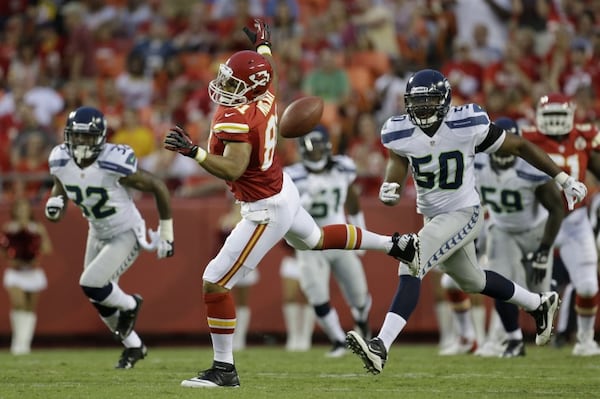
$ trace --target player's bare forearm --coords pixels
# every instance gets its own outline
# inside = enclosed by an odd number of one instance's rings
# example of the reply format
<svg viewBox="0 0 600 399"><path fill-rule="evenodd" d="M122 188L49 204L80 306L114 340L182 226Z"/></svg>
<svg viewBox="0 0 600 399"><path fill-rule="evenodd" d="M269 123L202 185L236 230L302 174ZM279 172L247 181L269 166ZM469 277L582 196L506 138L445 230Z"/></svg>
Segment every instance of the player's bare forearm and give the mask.
<svg viewBox="0 0 600 399"><path fill-rule="evenodd" d="M354 184L348 187L348 192L345 204L345 210L347 214L351 215L355 215L361 211L360 203L358 191Z"/></svg>
<svg viewBox="0 0 600 399"><path fill-rule="evenodd" d="M548 210L549 214L545 227L544 233L541 240L541 243L551 246L557 236L566 213L562 199L562 195L555 182L552 180L537 188L535 192L536 197L544 207Z"/></svg>
<svg viewBox="0 0 600 399"><path fill-rule="evenodd" d="M121 179L120 181L123 185L137 190L143 192L148 192L154 195L160 219L163 220L171 219L172 215L170 203L170 194L168 188L164 182L153 174L142 169L138 169L135 173Z"/></svg>
<svg viewBox="0 0 600 399"><path fill-rule="evenodd" d="M222 156L210 154L207 157L200 165L211 174L226 181L235 181L244 173L249 163L252 147L249 143L237 142L228 142L226 145Z"/></svg>
<svg viewBox="0 0 600 399"><path fill-rule="evenodd" d="M50 196L52 197L61 195L64 197L65 201L65 206L68 199L66 192L61 182L57 178L53 176L53 185L50 192Z"/></svg>
<svg viewBox="0 0 600 399"><path fill-rule="evenodd" d="M400 192L404 186L407 177L409 165L408 159L400 156L391 151L389 153L389 158L386 166L385 175L384 181L398 183L400 186Z"/></svg>
<svg viewBox="0 0 600 399"><path fill-rule="evenodd" d="M559 174L562 170L543 150L536 145L525 139L516 135L507 135L501 147L502 151L516 155L522 158L540 170L552 177L554 177Z"/></svg>
<svg viewBox="0 0 600 399"><path fill-rule="evenodd" d="M532 143L527 142L522 151L522 156L520 156L534 166L548 174L549 176L554 177L559 174L562 170L547 154L547 153L537 146Z"/></svg>

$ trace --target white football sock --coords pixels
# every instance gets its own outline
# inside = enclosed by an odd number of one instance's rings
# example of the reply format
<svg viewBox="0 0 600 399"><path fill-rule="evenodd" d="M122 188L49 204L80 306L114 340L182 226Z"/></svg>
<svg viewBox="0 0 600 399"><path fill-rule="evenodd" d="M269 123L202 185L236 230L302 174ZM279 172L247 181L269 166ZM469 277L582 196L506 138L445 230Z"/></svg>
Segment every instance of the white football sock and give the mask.
<svg viewBox="0 0 600 399"><path fill-rule="evenodd" d="M301 309L300 304L291 302L284 304L282 309L286 328L286 350L291 351L295 351L296 349L298 338L300 334L299 330L300 328L300 311Z"/></svg>
<svg viewBox="0 0 600 399"><path fill-rule="evenodd" d="M340 324L339 317L335 308L330 308L330 310L325 316L321 317L317 317L317 321L319 325L328 337L332 343L339 342L345 342L345 333Z"/></svg>
<svg viewBox="0 0 600 399"><path fill-rule="evenodd" d="M439 334L439 347L444 348L453 343L456 338L456 336L453 311L447 301L441 301L436 303L435 308L438 326Z"/></svg>
<svg viewBox="0 0 600 399"><path fill-rule="evenodd" d="M382 340L387 351L389 352L391 346L397 337L406 325L407 321L397 314L392 312L388 312L385 317L384 322L378 336Z"/></svg>
<svg viewBox="0 0 600 399"><path fill-rule="evenodd" d="M309 304L302 306L301 310L302 318L299 331L300 331L300 339L298 343L298 350L302 351L306 351L310 349L312 345L312 334L313 334L316 315L313 307Z"/></svg>
<svg viewBox="0 0 600 399"><path fill-rule="evenodd" d="M486 312L485 306L478 305L471 308L471 314L477 342L481 345L485 339Z"/></svg>
<svg viewBox="0 0 600 399"><path fill-rule="evenodd" d="M110 294L103 300L99 304L107 307L120 309L121 310L130 310L134 309L137 304L133 296L126 294L117 284L113 282L112 285L112 290Z"/></svg>
<svg viewBox="0 0 600 399"><path fill-rule="evenodd" d="M236 327L234 332L233 343L233 350L236 351L240 350L244 350L246 346L247 334L249 326L251 315L251 309L247 306L240 306L236 308Z"/></svg>

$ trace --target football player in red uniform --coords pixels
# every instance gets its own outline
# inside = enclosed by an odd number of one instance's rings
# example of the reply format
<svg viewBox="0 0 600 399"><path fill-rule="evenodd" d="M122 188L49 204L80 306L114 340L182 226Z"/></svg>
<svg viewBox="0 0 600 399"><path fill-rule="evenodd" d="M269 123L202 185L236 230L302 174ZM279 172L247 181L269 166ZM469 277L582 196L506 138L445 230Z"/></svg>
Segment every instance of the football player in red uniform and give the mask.
<svg viewBox="0 0 600 399"><path fill-rule="evenodd" d="M300 249L374 249L383 251L398 259L413 260L415 251L415 235L399 235L387 236L376 234L352 225L342 224L319 227L309 214L301 205L298 190L288 175L284 173L275 151L278 134L278 122L276 106L276 79L271 58L270 28L262 20L256 20L253 29L244 29L257 51L244 50L234 53L219 69L217 77L209 83L209 96L218 106L213 117L207 150L193 144L188 134L180 127L175 127L166 135L165 148L193 158L210 173L226 181L236 200L241 203L242 219L234 228L216 257L210 261L203 274L203 291L214 354L212 367L195 377L182 381L182 387L238 387L239 381L233 358L232 339L236 324L235 305L230 291L240 279L252 271L271 248L283 238L294 247Z"/></svg>
<svg viewBox="0 0 600 399"><path fill-rule="evenodd" d="M592 123L574 124L575 106L565 95L553 93L541 97L536 108L536 127L523 127L523 136L546 151L551 158L567 173L574 178L583 181L588 170L597 178L600 178L600 134ZM598 287L597 264L598 259L594 233L586 211L585 203L576 203L573 210L565 217L555 242L576 291L577 341L571 353L576 356L587 356L600 355L600 348L594 340L594 329L598 304Z"/></svg>

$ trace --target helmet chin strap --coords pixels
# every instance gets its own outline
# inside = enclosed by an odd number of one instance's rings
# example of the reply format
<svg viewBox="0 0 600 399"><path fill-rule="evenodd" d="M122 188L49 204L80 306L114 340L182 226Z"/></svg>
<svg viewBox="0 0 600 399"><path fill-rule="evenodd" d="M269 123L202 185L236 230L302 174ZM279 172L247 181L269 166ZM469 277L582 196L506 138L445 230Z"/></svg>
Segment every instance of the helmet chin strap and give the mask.
<svg viewBox="0 0 600 399"><path fill-rule="evenodd" d="M421 122L420 123L418 126L422 128L427 128L432 126L437 123L439 119L436 113L430 117L425 119L421 118L415 118L417 119Z"/></svg>

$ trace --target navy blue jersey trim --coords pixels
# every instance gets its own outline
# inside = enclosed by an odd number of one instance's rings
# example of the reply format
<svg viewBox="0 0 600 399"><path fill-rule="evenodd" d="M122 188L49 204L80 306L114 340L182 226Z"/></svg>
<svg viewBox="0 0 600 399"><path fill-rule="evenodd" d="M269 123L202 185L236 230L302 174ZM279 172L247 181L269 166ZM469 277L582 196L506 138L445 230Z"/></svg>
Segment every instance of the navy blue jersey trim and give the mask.
<svg viewBox="0 0 600 399"><path fill-rule="evenodd" d="M525 180L535 182L542 182L547 181L551 179L551 177L547 175L540 175L528 173L523 171L517 170L516 172L517 176Z"/></svg>
<svg viewBox="0 0 600 399"><path fill-rule="evenodd" d="M349 172L356 173L356 168L348 167L344 164L340 162L338 162L334 160L333 165L333 167L339 171L344 172Z"/></svg>
<svg viewBox="0 0 600 399"><path fill-rule="evenodd" d="M111 170L112 171L117 172L126 176L130 175L133 173L133 169L127 168L115 163L104 161L100 161L99 159L98 164L101 169Z"/></svg>
<svg viewBox="0 0 600 399"><path fill-rule="evenodd" d="M69 158L62 158L64 159L59 159L50 161L49 163L49 167L51 168L56 167L60 167L64 166L69 162Z"/></svg>
<svg viewBox="0 0 600 399"><path fill-rule="evenodd" d="M383 144L386 144L392 141L412 136L415 130L415 128L408 128L410 129L406 129L395 131L387 132L383 135L381 139Z"/></svg>
<svg viewBox="0 0 600 399"><path fill-rule="evenodd" d="M448 121L445 122L448 127L452 129L461 128L471 127L479 125L488 125L490 122L487 115L481 115L477 116L470 117L458 120Z"/></svg>

